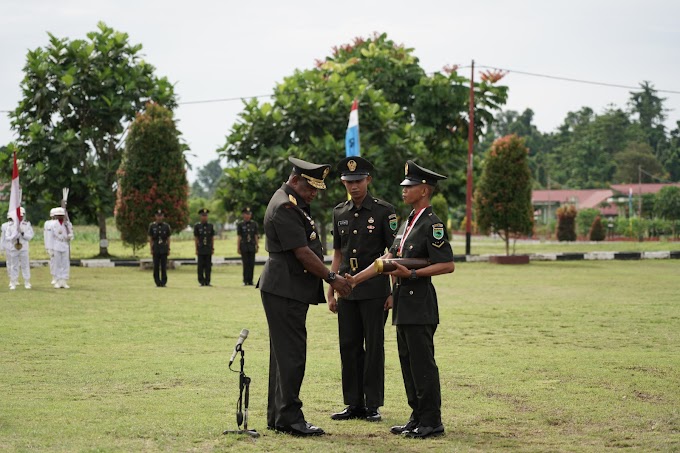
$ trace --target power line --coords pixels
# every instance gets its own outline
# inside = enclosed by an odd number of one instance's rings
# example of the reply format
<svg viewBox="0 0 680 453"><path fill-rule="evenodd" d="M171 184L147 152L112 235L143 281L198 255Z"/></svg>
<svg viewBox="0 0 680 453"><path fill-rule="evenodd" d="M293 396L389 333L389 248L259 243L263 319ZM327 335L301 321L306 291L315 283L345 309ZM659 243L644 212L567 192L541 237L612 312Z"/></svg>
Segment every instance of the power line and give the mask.
<svg viewBox="0 0 680 453"><path fill-rule="evenodd" d="M478 68L492 69L512 73L555 80L592 85L626 89L639 90L641 86L633 86L579 79L543 74L485 65L477 65ZM226 102L240 101L248 99L271 98L275 94L244 96L225 98L219 98L190 101L178 102L178 105L189 105L215 103ZM678 90L654 89L657 93L680 94ZM462 69L470 68L470 65L458 65L457 68ZM11 110L0 110L0 113L11 113ZM426 73L427 74L434 74L434 72Z"/></svg>
<svg viewBox="0 0 680 453"><path fill-rule="evenodd" d="M570 82L618 88L639 90L641 86L632 86L601 82L557 76L529 72L491 66L480 65L477 67L483 68L492 69L529 76L546 78L556 80L566 81ZM680 91L659 89L655 89L655 91L661 93L680 94Z"/></svg>

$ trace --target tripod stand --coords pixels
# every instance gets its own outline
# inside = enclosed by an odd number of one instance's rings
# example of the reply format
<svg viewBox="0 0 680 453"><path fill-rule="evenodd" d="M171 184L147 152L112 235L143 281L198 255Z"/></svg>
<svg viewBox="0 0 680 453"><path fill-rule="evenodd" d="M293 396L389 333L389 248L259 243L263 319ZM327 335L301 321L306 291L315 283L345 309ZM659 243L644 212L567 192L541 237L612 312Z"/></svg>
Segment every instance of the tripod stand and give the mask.
<svg viewBox="0 0 680 453"><path fill-rule="evenodd" d="M237 430L225 430L222 434L247 434L253 438L257 438L261 435L255 430L249 430L248 425L249 388L251 380L244 372L244 352L240 343L236 347L241 356L240 361L239 384L239 397L237 403L236 419L238 428ZM241 429L241 424L243 424L243 429Z"/></svg>

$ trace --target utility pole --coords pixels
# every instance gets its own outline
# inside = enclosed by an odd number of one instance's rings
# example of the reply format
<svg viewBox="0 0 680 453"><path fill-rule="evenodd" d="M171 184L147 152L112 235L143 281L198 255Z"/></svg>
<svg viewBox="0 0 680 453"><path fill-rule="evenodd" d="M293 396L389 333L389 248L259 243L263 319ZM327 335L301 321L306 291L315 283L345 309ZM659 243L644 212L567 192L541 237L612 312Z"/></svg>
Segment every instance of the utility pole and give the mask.
<svg viewBox="0 0 680 453"><path fill-rule="evenodd" d="M472 195L473 161L474 127L474 60L472 60L471 70L470 89L469 112L468 143L467 183L466 198L466 242L465 255L471 255L471 229L472 207Z"/></svg>
<svg viewBox="0 0 680 453"><path fill-rule="evenodd" d="M638 208L638 216L641 220L642 216L641 215L642 209L642 201L641 180L641 176L642 174L641 165L638 165L638 195L639 199Z"/></svg>

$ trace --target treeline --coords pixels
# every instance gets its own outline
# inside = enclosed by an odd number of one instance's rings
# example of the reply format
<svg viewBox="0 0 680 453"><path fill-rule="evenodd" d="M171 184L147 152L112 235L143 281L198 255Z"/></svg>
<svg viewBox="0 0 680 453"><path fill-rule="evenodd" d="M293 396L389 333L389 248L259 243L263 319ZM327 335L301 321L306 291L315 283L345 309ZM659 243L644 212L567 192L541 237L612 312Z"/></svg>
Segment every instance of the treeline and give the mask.
<svg viewBox="0 0 680 453"><path fill-rule="evenodd" d="M567 114L562 124L553 132L540 132L533 123L534 113L530 108L523 112L505 111L496 117L495 121L479 147L483 153L487 151L495 138L510 134L515 134L524 138L530 151L530 167L534 176L534 187L545 189L569 188L576 189L605 188L612 184L636 183L640 180L644 183L674 181L680 180L680 121L670 130L664 125L667 110L664 106L665 98L661 98L650 82L642 82L639 91L631 92L628 104L625 108L611 106L599 114L588 106Z"/></svg>

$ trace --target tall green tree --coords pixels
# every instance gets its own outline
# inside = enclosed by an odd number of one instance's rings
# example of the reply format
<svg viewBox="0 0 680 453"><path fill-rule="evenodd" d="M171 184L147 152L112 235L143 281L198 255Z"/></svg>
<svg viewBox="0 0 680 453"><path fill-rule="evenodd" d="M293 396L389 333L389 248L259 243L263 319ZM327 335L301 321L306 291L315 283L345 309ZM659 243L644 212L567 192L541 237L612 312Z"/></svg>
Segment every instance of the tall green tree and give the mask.
<svg viewBox="0 0 680 453"><path fill-rule="evenodd" d="M668 186L662 188L656 195L655 205L654 208L656 215L664 219L671 221L672 225L672 231L673 237L676 237L677 229L677 224L680 219L680 187L674 186Z"/></svg>
<svg viewBox="0 0 680 453"><path fill-rule="evenodd" d="M651 146L646 143L632 142L621 152L614 156L617 168L614 177L614 181L618 183L649 182L654 182L653 178L648 175L661 179L665 176L663 167L658 161L652 150ZM640 169L645 171L641 173Z"/></svg>
<svg viewBox="0 0 680 453"><path fill-rule="evenodd" d="M467 80L453 71L426 75L411 49L394 43L383 34L366 38L357 38L352 43L334 48L332 55L318 62L315 68L294 73L276 86L271 101L261 104L254 100L245 102L239 121L233 126L226 143L219 151L229 162L220 191L227 205L241 203L227 199L244 196L265 206L271 194L281 183L291 168L286 159L290 154L311 161L334 164L344 156L344 138L352 99L358 98L362 156L372 161L378 171L370 189L374 194L393 202L400 199L399 182L402 178L404 161L414 159L447 174L449 178L440 189L451 203L464 200L464 185L469 89ZM475 84L477 133L481 134L493 119L493 114L506 99L507 89L485 80ZM322 226L330 219L331 207L346 198L344 187L332 181L333 173L326 190L319 195L313 208ZM250 175L249 164L259 173L273 171L277 178L269 179ZM256 183L251 190L248 183Z"/></svg>
<svg viewBox="0 0 680 453"><path fill-rule="evenodd" d="M510 254L509 247L510 239L522 235L531 235L533 228L533 208L531 202L532 175L528 163L528 151L523 139L512 134L495 141L485 159L482 174L475 193L475 207L477 222L480 231L486 234L493 232L499 234L506 244L506 255Z"/></svg>
<svg viewBox="0 0 680 453"><path fill-rule="evenodd" d="M659 97L657 91L649 81L643 81L640 85L640 91L630 92L630 98L629 103L631 114L636 117L639 126L647 142L652 148L657 158L661 158L666 144L666 136L664 122L666 118L666 110L663 104L666 99Z"/></svg>
<svg viewBox="0 0 680 453"><path fill-rule="evenodd" d="M28 203L56 205L60 200L62 187L70 187L69 211L85 220L98 223L102 241L107 239L106 217L112 215L116 194L115 176L120 164L126 127L149 99L173 109L176 104L173 87L166 78L157 77L153 66L143 60L140 53L142 45L130 43L128 34L116 31L100 21L97 30L87 34L87 39L58 38L50 33L48 45L28 52L21 85L22 97L17 108L11 114L12 127L18 135L17 143L22 164L21 173L24 196ZM100 242L100 255L108 256L106 242Z"/></svg>
<svg viewBox="0 0 680 453"><path fill-rule="evenodd" d="M224 176L224 172L219 159L214 159L205 165L197 170L197 178L191 186L191 197L199 197L208 199L212 199L215 194L218 187L220 179Z"/></svg>
<svg viewBox="0 0 680 453"><path fill-rule="evenodd" d="M189 219L187 202L188 194L188 186L183 149L171 110L154 103L149 103L143 113L138 114L131 126L118 175L118 188L115 212L117 226L121 234L121 239L135 248L142 246L148 242L148 227L157 209L162 209L165 213L165 219L174 231L183 230L188 224Z"/></svg>

